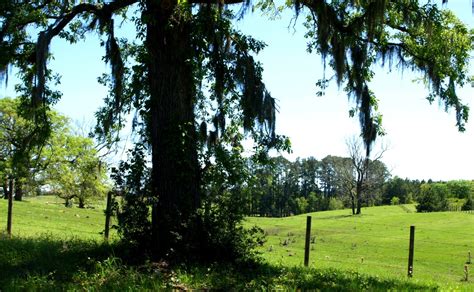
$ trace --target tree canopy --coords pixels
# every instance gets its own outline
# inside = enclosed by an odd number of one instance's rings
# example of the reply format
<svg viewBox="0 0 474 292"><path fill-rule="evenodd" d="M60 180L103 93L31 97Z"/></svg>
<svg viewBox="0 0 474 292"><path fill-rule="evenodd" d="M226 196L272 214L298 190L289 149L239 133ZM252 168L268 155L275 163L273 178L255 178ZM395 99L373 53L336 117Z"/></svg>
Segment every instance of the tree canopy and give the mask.
<svg viewBox="0 0 474 292"><path fill-rule="evenodd" d="M263 161L269 148L288 149L289 141L275 134L275 100L262 82L262 66L252 57L264 48L264 44L233 29L232 20L236 18L228 7L239 2L245 9L256 3L263 9L272 9L273 1L252 2L237 0L212 2L203 0L179 1L134 0L94 1L7 1L0 3L0 68L5 78L8 65L19 67L22 83L17 86L23 101L23 114L36 120L36 130L46 137L48 133L48 118L45 112L62 95L53 87L60 79L47 66L51 56L49 46L53 38L63 38L73 43L94 30L104 37L105 59L110 66L110 73L99 80L110 87L105 107L98 111L97 134L106 141L114 141L114 132L122 127L124 115L135 111L134 125L141 136L140 142L151 155L151 196L152 218L150 242L156 256L162 256L174 251L194 247L186 243L195 239L203 218L210 212L198 212L210 194L219 197L225 191L206 192L204 179L217 177L206 172L219 167L229 180L238 173L243 139L250 136L255 142L255 158ZM372 0L351 1L296 0L287 2L287 6L295 10L295 15L305 17L309 50L318 53L335 74L331 77L324 77L317 83L324 89L333 78L356 103L350 114L359 116L367 156L378 134L382 133L381 116L377 111L377 98L370 89L374 65L384 65L419 72L429 86L429 101L437 98L449 108L455 108L458 129L463 130L469 112L456 93L456 88L468 82L467 70L473 35L450 11L441 9L435 2ZM117 38L115 31L121 27L114 23L118 19L136 24L136 41ZM130 8L135 12L130 16L126 10ZM213 204L204 205L204 209L213 208ZM240 18L246 14L243 8Z"/></svg>
<svg viewBox="0 0 474 292"><path fill-rule="evenodd" d="M78 198L80 208L84 206L85 200L93 196L102 196L106 188L106 164L102 162L92 139L78 135L72 133L70 123L68 119L54 111L47 111L53 133L46 139L44 144L40 145L30 144L31 136L36 134L33 121L21 117L17 112L20 106L20 99L2 98L0 102L0 177L2 189L11 191L8 181L15 180L15 200L22 200L23 195L36 195L51 192L65 199L67 204L71 198Z"/></svg>

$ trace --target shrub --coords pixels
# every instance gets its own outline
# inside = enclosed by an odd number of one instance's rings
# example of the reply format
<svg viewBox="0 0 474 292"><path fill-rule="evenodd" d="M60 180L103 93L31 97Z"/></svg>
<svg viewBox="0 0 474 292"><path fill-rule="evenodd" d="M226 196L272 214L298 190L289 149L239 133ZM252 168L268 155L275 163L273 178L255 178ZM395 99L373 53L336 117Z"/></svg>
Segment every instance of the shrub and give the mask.
<svg viewBox="0 0 474 292"><path fill-rule="evenodd" d="M391 198L391 205L399 205L400 201L401 200L397 197L395 196Z"/></svg>
<svg viewBox="0 0 474 292"><path fill-rule="evenodd" d="M332 197L334 198L330 198L328 206L328 210L335 210L342 209L344 208L344 204L341 199L336 198Z"/></svg>

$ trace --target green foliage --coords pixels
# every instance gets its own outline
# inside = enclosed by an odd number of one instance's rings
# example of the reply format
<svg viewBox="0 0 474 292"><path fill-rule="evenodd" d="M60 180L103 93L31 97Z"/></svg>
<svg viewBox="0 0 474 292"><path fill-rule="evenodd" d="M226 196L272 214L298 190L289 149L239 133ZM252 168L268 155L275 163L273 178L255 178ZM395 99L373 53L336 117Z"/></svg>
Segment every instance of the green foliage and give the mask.
<svg viewBox="0 0 474 292"><path fill-rule="evenodd" d="M2 98L0 101L0 180L3 181L10 179L16 180L17 188L30 190L35 188L34 180L29 173L34 172L38 170L40 164L43 157L40 157L42 148L35 144L35 140L37 135L34 122L23 118L20 114L20 99ZM56 122L53 126L57 126Z"/></svg>
<svg viewBox="0 0 474 292"><path fill-rule="evenodd" d="M472 195L474 190L474 183L473 181L461 180L451 180L446 183L449 190L449 196L461 199L466 199Z"/></svg>
<svg viewBox="0 0 474 292"><path fill-rule="evenodd" d="M324 91L329 80L335 79L340 87L345 82L345 90L355 103L355 107L349 112L352 116L358 112L362 131L362 135L368 154L377 136L384 133L381 123L382 117L378 112L378 100L369 87L374 74L373 67L379 65L407 69L420 73L429 88L428 100L432 102L437 97L447 108L455 108L458 130L463 131L468 115L468 107L461 102L456 92L456 87L468 84L469 53L472 49L473 32L464 25L448 10L441 9L435 2L424 3L417 1L324 1L310 2L288 1L287 6L296 7L297 14L301 9L306 9L310 12L306 18L307 36L309 43L308 50L320 53L323 59L334 71L334 76L330 78L323 77L319 83Z"/></svg>
<svg viewBox="0 0 474 292"><path fill-rule="evenodd" d="M33 121L21 117L21 100L6 98L0 100L0 176L2 180L15 179L15 199L20 200L23 195L36 195L46 188L66 199L67 204L72 197L79 198L79 204L83 207L87 199L94 196L100 196L105 190L105 176L106 166L102 164L94 147L92 139L72 135L67 118L53 111L47 112L52 132L48 137L44 137L45 144L37 144L34 137L38 135Z"/></svg>
<svg viewBox="0 0 474 292"><path fill-rule="evenodd" d="M329 199L328 210L339 210L344 208L344 204L342 200L333 197Z"/></svg>
<svg viewBox="0 0 474 292"><path fill-rule="evenodd" d="M416 208L418 212L433 212L444 211L448 210L448 199L447 201L448 193L448 188L445 184L439 183L425 183L420 186L420 194L417 199L418 204Z"/></svg>
<svg viewBox="0 0 474 292"><path fill-rule="evenodd" d="M387 181L384 185L383 193L382 198L382 204L390 204L392 197L397 197L400 199L400 203L405 204L413 203L414 197L418 196L419 190L420 182L416 180L403 179L399 177L395 176Z"/></svg>
<svg viewBox="0 0 474 292"><path fill-rule="evenodd" d="M306 213L308 209L309 204L308 203L307 199L303 197L299 197L295 199L296 209L297 207L296 212L295 214L299 214Z"/></svg>
<svg viewBox="0 0 474 292"><path fill-rule="evenodd" d="M400 199L397 197L392 197L391 201L391 205L399 205L400 203Z"/></svg>
<svg viewBox="0 0 474 292"><path fill-rule="evenodd" d="M150 169L146 166L147 162L143 146L138 143L135 148L129 152L129 161L121 161L118 168L113 168L111 177L115 183L115 193L122 196L122 204L114 207L117 214L118 224L118 232L124 241L149 249L150 238L151 234L150 205L152 203L150 191Z"/></svg>
<svg viewBox="0 0 474 292"><path fill-rule="evenodd" d="M74 198L78 198L79 207L84 208L86 201L93 197L103 197L107 191L107 186L106 181L107 177L106 172L106 164L101 161L92 139L87 137L76 136L64 129L63 132L54 132L50 139L50 146L45 151L45 155L50 158L44 175L46 182L50 187L52 192L65 200L66 205L70 204L70 200Z"/></svg>
<svg viewBox="0 0 474 292"><path fill-rule="evenodd" d="M355 168L350 158L333 156L328 156L319 161L313 157L305 158L298 158L293 162L289 161L280 155L279 157L269 158L269 163L262 165L249 162L249 169L250 175L242 191L246 198L244 203L247 207L245 211L247 215L254 215L280 217L309 212L337 209L341 209L350 199L356 187L356 175ZM387 178L388 174L386 166L381 161L371 161L363 183L364 188L363 199L365 205L371 203L380 204L383 191L382 187Z"/></svg>
<svg viewBox="0 0 474 292"><path fill-rule="evenodd" d="M468 196L468 197L465 202L462 206L462 211L469 211L474 210L474 200L473 202L472 196Z"/></svg>

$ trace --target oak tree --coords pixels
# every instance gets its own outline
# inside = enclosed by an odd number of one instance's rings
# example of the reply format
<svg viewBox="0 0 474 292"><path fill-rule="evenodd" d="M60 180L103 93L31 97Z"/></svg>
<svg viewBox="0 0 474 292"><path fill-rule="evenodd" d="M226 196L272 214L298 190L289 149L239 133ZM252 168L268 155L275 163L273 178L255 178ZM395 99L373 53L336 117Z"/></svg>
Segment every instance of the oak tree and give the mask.
<svg viewBox="0 0 474 292"><path fill-rule="evenodd" d="M192 236L195 215L202 202L202 165L218 156L214 147L224 139L232 148L232 137L240 138L241 132L227 129L244 128L257 142L256 152L262 153L271 146L285 146L275 134L275 102L262 83L262 68L252 57L265 46L259 42L234 30L231 22L234 17L228 8L232 4L239 4L248 9L253 2L240 0L223 0L214 2L205 0L172 0L54 1L46 0L24 1L5 0L0 5L0 67L5 71L9 64L19 67L22 83L18 87L24 101L24 115L36 119L36 131L48 135L48 120L45 112L61 95L53 89L58 78L48 67L50 42L55 37L73 42L94 30L104 36L105 59L111 66L111 75L100 79L111 88L105 107L97 114L101 124L97 131L106 138L123 123L123 116L133 110L137 112L136 124L152 155L151 192L157 198L152 205L152 240L156 255L163 255ZM450 11L440 9L434 2L374 0L351 1L296 0L287 2L298 16L305 15L310 50L317 52L334 71L334 78L355 102L353 114L358 114L367 156L376 137L381 131L381 117L377 112L377 98L370 89L374 65L385 65L420 72L429 86L429 100L439 99L449 108L455 108L458 128L463 131L469 110L456 95L456 88L468 82L467 69L469 53L472 47L472 34ZM115 31L120 28L114 22L120 18L136 23L136 43L118 40ZM268 9L275 4L270 0L257 2L262 9ZM323 78L318 83L324 88L331 78ZM135 13L129 18L126 9L130 7Z"/></svg>

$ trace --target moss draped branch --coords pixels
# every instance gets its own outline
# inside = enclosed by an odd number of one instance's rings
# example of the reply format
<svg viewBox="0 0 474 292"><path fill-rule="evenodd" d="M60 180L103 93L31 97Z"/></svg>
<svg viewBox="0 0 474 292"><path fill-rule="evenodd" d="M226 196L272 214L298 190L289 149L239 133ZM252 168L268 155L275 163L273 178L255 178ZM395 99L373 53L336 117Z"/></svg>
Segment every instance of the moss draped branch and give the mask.
<svg viewBox="0 0 474 292"><path fill-rule="evenodd" d="M33 95L33 101L34 105L39 105L39 103L43 101L47 70L47 60L49 52L49 46L52 39L56 36L77 16L83 13L90 13L95 14L97 18L105 21L109 21L113 23L111 20L113 12L124 8L138 2L138 0L124 0L120 1L115 1L104 5L83 3L73 7L71 10L58 17L58 19L44 31L39 34L36 46L36 57L35 66L36 64L35 89ZM109 39L110 46L108 46L110 50L114 55L111 59L112 62L116 61L120 63L116 50L118 48L113 33L113 29L108 29L111 36ZM120 64L112 64L112 69L114 76L121 71L116 69L120 67ZM116 78L117 82L117 88L121 87L120 78Z"/></svg>

